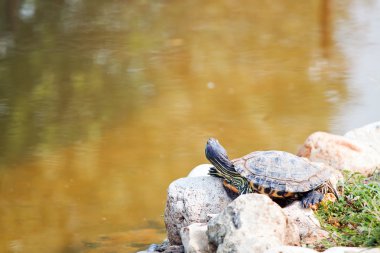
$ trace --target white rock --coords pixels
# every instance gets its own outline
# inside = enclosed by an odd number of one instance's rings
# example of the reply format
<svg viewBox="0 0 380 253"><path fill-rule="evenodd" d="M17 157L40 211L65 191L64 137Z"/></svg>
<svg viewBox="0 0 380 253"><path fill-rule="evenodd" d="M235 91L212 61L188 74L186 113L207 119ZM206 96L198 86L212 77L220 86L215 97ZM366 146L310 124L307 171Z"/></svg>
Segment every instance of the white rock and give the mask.
<svg viewBox="0 0 380 253"><path fill-rule="evenodd" d="M187 177L192 177L205 176L209 176L208 173L210 168L214 166L210 164L201 164L192 169L190 173L189 173Z"/></svg>
<svg viewBox="0 0 380 253"><path fill-rule="evenodd" d="M377 167L380 167L380 121L351 131L345 134L345 136L335 135L323 132L316 132L310 135L298 152L299 156L307 158L314 162L321 162L329 165L339 170L349 170L367 175L372 174Z"/></svg>
<svg viewBox="0 0 380 253"><path fill-rule="evenodd" d="M354 129L348 132L344 135L344 137L363 143L367 145L379 154L380 154L380 121L370 124L366 125L360 128Z"/></svg>
<svg viewBox="0 0 380 253"><path fill-rule="evenodd" d="M332 247L323 252L326 253L362 253L380 253L380 248L369 248L351 247Z"/></svg>
<svg viewBox="0 0 380 253"><path fill-rule="evenodd" d="M207 223L194 223L186 227L183 227L180 232L181 238L185 251L185 253L201 253L199 252L206 253L210 253L215 251L213 245L209 244L207 234L206 235L207 227Z"/></svg>
<svg viewBox="0 0 380 253"><path fill-rule="evenodd" d="M264 253L318 253L317 251L307 248L302 247L290 246L281 246L277 247L271 248L270 249L265 251Z"/></svg>
<svg viewBox="0 0 380 253"><path fill-rule="evenodd" d="M208 176L206 177L190 177L178 179L169 185L165 213L165 222L169 241L173 245L181 245L180 229L194 223L204 223L208 221L209 214L215 214L219 213L232 201L223 187L220 179L218 178Z"/></svg>
<svg viewBox="0 0 380 253"><path fill-rule="evenodd" d="M240 196L231 203L217 216L209 221L207 234L210 242L217 246L217 252L263 252L268 249L285 244L294 245L299 244L298 232L293 231L293 226L287 225L290 223L279 205L273 202L268 196L260 194L248 194ZM296 241L285 241L289 238L296 238ZM296 237L292 236L287 236L287 233L291 233L296 234Z"/></svg>
<svg viewBox="0 0 380 253"><path fill-rule="evenodd" d="M313 211L308 208L303 208L300 201L296 201L282 209L285 213L289 220L297 226L299 231L299 235L302 243L309 244L314 244L315 242L328 237L328 233L322 229L318 220L315 216Z"/></svg>

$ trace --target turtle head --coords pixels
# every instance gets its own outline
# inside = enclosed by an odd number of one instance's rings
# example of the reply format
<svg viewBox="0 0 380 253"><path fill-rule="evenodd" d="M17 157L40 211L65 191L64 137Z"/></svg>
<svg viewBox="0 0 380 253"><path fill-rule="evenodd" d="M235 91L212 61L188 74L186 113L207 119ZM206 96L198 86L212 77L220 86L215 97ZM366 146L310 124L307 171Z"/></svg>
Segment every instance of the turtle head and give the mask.
<svg viewBox="0 0 380 253"><path fill-rule="evenodd" d="M205 150L205 154L207 158L214 166L220 170L224 169L225 170L235 171L234 170L232 162L229 159L226 151L223 146L219 143L217 139L211 138L207 141L207 142Z"/></svg>
<svg viewBox="0 0 380 253"><path fill-rule="evenodd" d="M237 193L242 194L252 192L249 186L247 179L243 178L235 169L234 165L229 159L226 151L220 143L215 138L210 138L207 142L205 150L205 154L208 159L215 167L209 169L209 175L225 179L224 180L224 186Z"/></svg>

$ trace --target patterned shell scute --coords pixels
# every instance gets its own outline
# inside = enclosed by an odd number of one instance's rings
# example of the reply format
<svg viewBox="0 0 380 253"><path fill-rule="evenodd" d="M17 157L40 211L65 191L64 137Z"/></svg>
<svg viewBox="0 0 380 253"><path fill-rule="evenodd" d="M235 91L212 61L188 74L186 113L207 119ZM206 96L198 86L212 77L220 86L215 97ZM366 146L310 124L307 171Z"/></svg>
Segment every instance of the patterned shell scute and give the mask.
<svg viewBox="0 0 380 253"><path fill-rule="evenodd" d="M236 171L253 183L264 187L273 189L277 191L281 191L292 192L292 193L309 191L316 188L329 179L330 172L322 167L315 166L305 159L283 151L257 151L232 161L235 167Z"/></svg>

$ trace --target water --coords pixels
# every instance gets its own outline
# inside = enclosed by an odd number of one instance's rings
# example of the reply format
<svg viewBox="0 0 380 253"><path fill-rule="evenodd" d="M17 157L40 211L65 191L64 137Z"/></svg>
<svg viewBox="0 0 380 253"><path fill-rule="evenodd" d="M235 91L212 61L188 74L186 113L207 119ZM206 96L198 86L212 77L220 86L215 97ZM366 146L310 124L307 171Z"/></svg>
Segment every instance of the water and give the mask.
<svg viewBox="0 0 380 253"><path fill-rule="evenodd" d="M311 132L321 130L341 134L348 130L380 119L380 73L377 69L380 49L380 4L376 1L351 1L341 4L335 1L283 1L275 3L264 1L190 1L138 1L62 0L50 1L28 0L0 0L0 252L132 252L165 238L163 216L167 188L170 182L185 175L196 165L207 162L203 150L207 138L211 136L218 138L233 158L254 150L277 149L295 152Z"/></svg>

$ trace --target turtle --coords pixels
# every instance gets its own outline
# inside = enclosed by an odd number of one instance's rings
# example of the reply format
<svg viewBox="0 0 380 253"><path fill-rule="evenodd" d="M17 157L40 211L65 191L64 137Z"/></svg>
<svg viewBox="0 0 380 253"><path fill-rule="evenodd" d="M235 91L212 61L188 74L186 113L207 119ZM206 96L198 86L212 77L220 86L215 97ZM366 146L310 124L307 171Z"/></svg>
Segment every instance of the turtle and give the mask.
<svg viewBox="0 0 380 253"><path fill-rule="evenodd" d="M213 165L209 170L209 175L223 179L223 185L228 189L237 194L256 193L266 194L271 198L275 200L300 200L304 208L320 203L327 192L333 193L338 200L339 196L338 191L331 181L332 171L330 167L324 166L320 166L305 159L284 151L271 150L265 151L254 151L240 158L230 160L224 147L219 143L217 139L211 138L207 141L205 149L205 154L207 158Z"/></svg>

